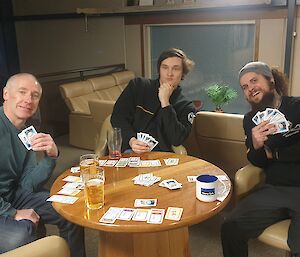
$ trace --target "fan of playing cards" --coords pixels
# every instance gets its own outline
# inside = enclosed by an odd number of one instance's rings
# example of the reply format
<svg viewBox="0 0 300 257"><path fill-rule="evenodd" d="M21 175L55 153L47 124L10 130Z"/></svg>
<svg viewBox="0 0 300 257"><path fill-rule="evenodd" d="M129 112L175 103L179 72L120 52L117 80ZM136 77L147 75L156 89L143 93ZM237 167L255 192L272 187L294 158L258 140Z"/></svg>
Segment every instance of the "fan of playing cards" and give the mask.
<svg viewBox="0 0 300 257"><path fill-rule="evenodd" d="M287 132L289 129L289 124L285 117L285 115L278 110L276 109L270 108L266 108L266 110L261 112L259 111L253 116L252 121L257 125L264 121L269 121L269 123L277 125L276 126L277 130L274 134Z"/></svg>
<svg viewBox="0 0 300 257"><path fill-rule="evenodd" d="M137 138L138 140L143 142L147 144L150 148L150 150L151 152L158 143L158 141L150 135L146 133L140 132L137 133Z"/></svg>

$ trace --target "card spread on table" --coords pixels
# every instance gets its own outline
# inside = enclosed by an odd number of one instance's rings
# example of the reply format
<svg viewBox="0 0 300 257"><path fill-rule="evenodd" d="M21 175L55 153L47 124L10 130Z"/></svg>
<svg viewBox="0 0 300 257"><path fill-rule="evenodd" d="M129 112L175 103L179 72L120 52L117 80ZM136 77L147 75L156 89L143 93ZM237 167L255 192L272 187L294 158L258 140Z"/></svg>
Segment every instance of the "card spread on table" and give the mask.
<svg viewBox="0 0 300 257"><path fill-rule="evenodd" d="M148 220L147 219L147 223L156 224L161 224L163 222L165 210L163 209L151 209Z"/></svg>
<svg viewBox="0 0 300 257"><path fill-rule="evenodd" d="M147 187L151 186L159 181L160 181L161 177L157 177L155 176L151 173L146 173L148 174L140 174L133 178L134 184L138 185L147 186Z"/></svg>
<svg viewBox="0 0 300 257"><path fill-rule="evenodd" d="M70 175L68 176L64 178L63 177L63 181L68 182L81 182L81 178L77 176L74 176Z"/></svg>
<svg viewBox="0 0 300 257"><path fill-rule="evenodd" d="M70 173L79 173L80 171L80 167L78 166L74 166L76 167L71 167L70 171L72 172Z"/></svg>
<svg viewBox="0 0 300 257"><path fill-rule="evenodd" d="M98 160L99 166L104 166L104 164L108 161L106 160Z"/></svg>
<svg viewBox="0 0 300 257"><path fill-rule="evenodd" d="M57 195L52 195L51 197L47 199L47 201L63 203L68 204L72 204L76 202L76 201L80 198L71 196Z"/></svg>
<svg viewBox="0 0 300 257"><path fill-rule="evenodd" d="M136 209L134 214L132 218L133 221L147 221L150 214L150 210L148 209Z"/></svg>
<svg viewBox="0 0 300 257"><path fill-rule="evenodd" d="M114 207L110 207L104 215L103 215L99 221L99 222L113 224L121 213L123 209L123 208Z"/></svg>
<svg viewBox="0 0 300 257"><path fill-rule="evenodd" d="M116 164L115 167L126 167L129 161L129 158L120 158Z"/></svg>
<svg viewBox="0 0 300 257"><path fill-rule="evenodd" d="M165 217L165 219L171 220L178 221L180 220L183 212L183 208L173 207L168 207Z"/></svg>
<svg viewBox="0 0 300 257"><path fill-rule="evenodd" d="M134 214L135 210L136 209L128 208L123 208L122 212L120 214L117 219L120 220L125 220L130 221L132 218Z"/></svg>
<svg viewBox="0 0 300 257"><path fill-rule="evenodd" d="M107 160L104 164L103 166L110 167L116 166L114 165L119 161L117 160Z"/></svg>
<svg viewBox="0 0 300 257"><path fill-rule="evenodd" d="M134 207L152 207L157 205L157 199L136 199L134 203Z"/></svg>
<svg viewBox="0 0 300 257"><path fill-rule="evenodd" d="M56 193L64 195L74 196L81 192L81 190L68 188L62 188L61 190Z"/></svg>
<svg viewBox="0 0 300 257"><path fill-rule="evenodd" d="M266 108L266 110L261 112L259 111L253 116L252 121L257 125L259 125L261 122L266 121L268 120L270 124L275 124L277 131L273 134L282 133L289 131L289 123L286 119L285 115L278 110L276 109L270 108Z"/></svg>
<svg viewBox="0 0 300 257"><path fill-rule="evenodd" d="M27 150L31 150L32 148L31 141L31 137L37 134L37 132L33 126L29 126L31 127L26 128L19 133L18 136L26 148Z"/></svg>

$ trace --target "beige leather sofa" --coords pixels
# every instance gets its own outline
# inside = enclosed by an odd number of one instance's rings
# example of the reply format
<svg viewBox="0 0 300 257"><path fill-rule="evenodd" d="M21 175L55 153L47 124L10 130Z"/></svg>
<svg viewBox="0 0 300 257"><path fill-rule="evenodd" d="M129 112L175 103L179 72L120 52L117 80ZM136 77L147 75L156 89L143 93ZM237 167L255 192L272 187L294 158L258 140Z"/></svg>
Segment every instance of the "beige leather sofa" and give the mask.
<svg viewBox="0 0 300 257"><path fill-rule="evenodd" d="M58 236L49 236L38 240L5 253L0 255L2 257L70 257L70 251L68 246L65 240L62 238Z"/></svg>
<svg viewBox="0 0 300 257"><path fill-rule="evenodd" d="M233 181L236 170L244 166L248 163L246 156L245 138L242 124L243 120L243 115L201 111L196 114L193 125L192 131L188 139L184 144L189 154L208 161L223 169Z"/></svg>
<svg viewBox="0 0 300 257"><path fill-rule="evenodd" d="M90 150L94 150L96 135L101 127L104 120L112 111L115 102L130 80L136 77L132 71L122 71L103 76L91 78L83 81L74 82L60 85L61 94L70 111L69 118L69 141L71 145ZM99 119L97 124L95 124L91 114L89 103L91 101L98 102L98 108L92 110L96 113L98 112L101 117L101 120Z"/></svg>

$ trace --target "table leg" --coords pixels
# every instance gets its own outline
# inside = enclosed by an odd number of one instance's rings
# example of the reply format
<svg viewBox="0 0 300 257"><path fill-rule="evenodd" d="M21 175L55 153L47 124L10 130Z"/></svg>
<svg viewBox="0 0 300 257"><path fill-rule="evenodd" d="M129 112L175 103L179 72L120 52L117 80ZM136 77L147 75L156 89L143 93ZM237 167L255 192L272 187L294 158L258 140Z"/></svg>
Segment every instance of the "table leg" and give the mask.
<svg viewBox="0 0 300 257"><path fill-rule="evenodd" d="M188 227L185 227L168 231L148 233L120 233L100 232L99 236L100 236L98 253L98 257L162 257L190 257L189 244L189 240Z"/></svg>

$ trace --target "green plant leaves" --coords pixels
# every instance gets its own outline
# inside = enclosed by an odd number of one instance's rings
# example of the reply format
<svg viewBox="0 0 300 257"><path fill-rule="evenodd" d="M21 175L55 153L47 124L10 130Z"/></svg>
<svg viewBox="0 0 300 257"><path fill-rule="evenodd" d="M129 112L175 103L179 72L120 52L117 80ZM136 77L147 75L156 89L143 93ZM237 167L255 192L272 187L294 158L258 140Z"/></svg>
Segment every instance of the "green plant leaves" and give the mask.
<svg viewBox="0 0 300 257"><path fill-rule="evenodd" d="M208 96L212 102L216 105L216 109L222 109L223 106L231 101L237 97L237 91L227 85L223 85L215 84L210 86L205 90Z"/></svg>

